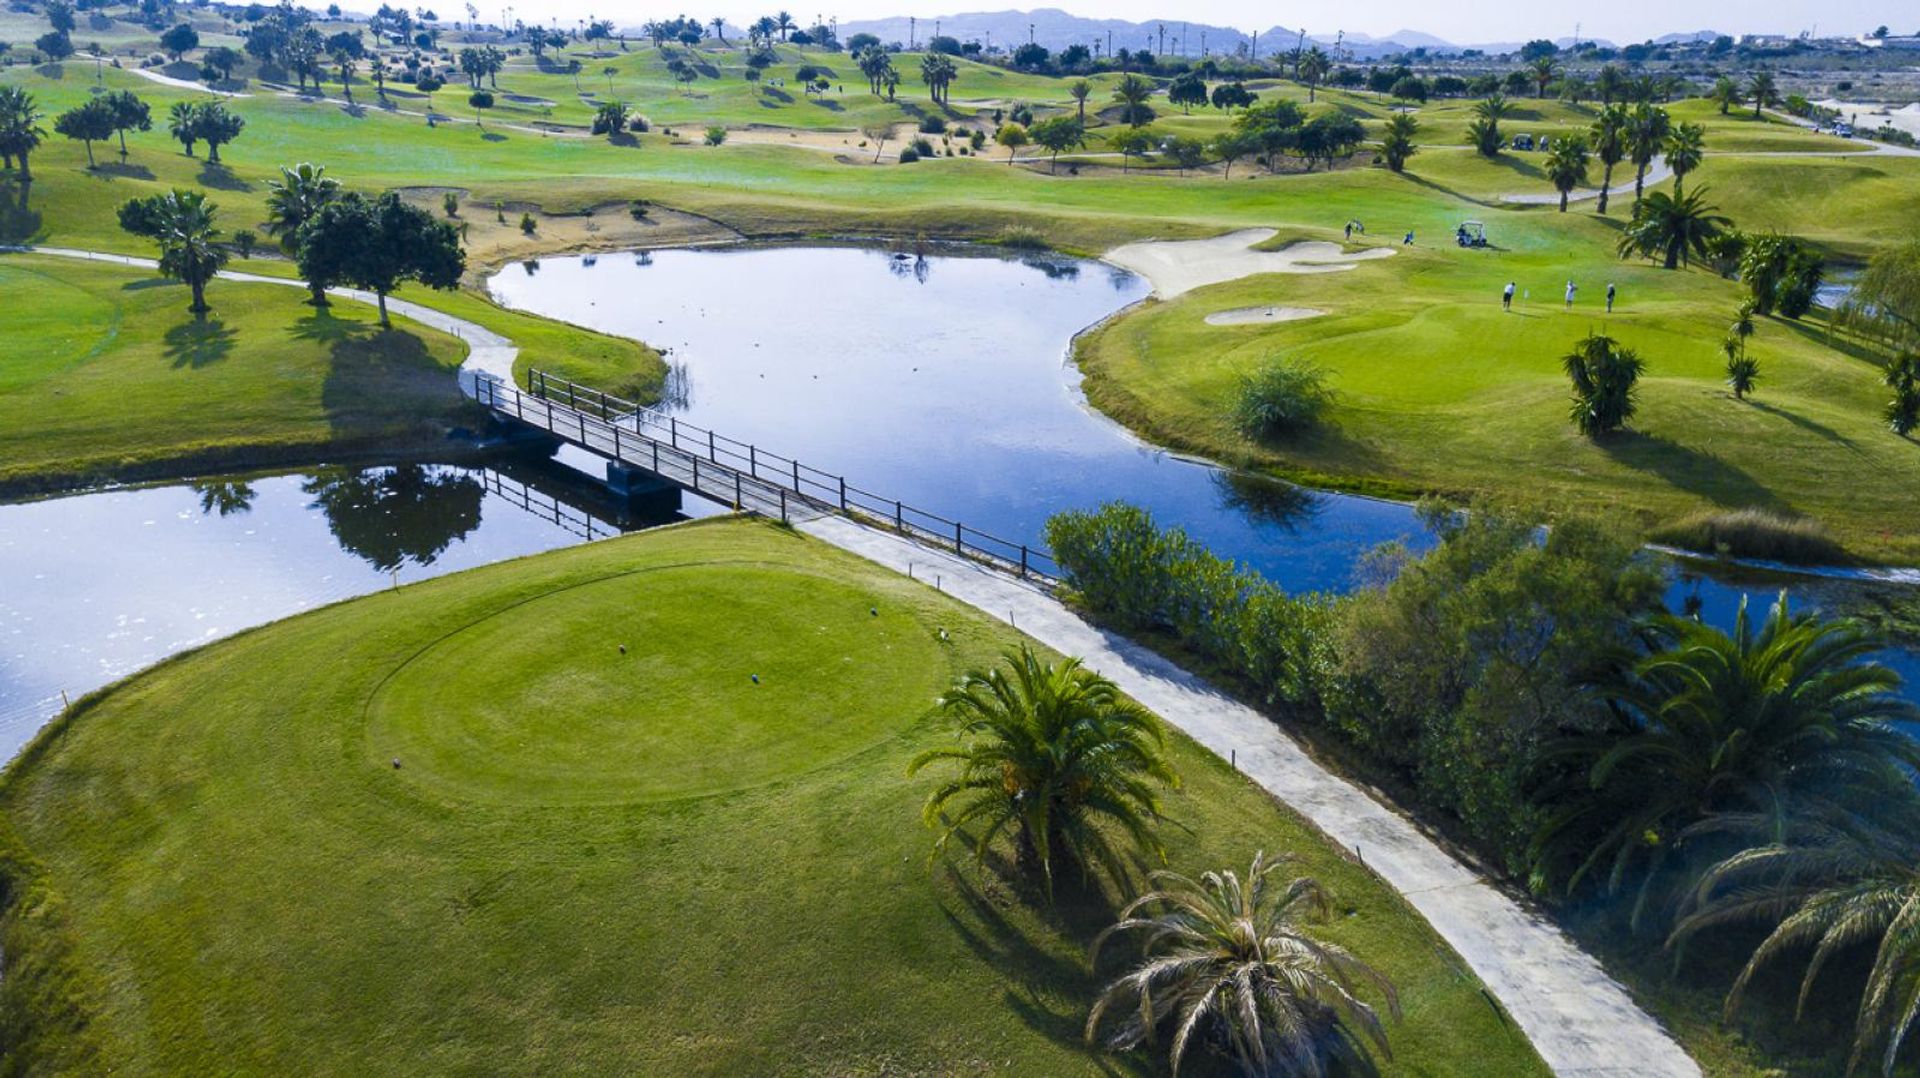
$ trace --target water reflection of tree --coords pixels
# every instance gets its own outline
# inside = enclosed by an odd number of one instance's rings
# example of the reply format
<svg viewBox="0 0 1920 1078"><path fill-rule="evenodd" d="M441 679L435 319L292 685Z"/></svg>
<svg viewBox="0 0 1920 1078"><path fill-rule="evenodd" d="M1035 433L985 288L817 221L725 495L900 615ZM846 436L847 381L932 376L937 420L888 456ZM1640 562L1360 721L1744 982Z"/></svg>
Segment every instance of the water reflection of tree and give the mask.
<svg viewBox="0 0 1920 1078"><path fill-rule="evenodd" d="M250 484L242 480L209 479L191 483L189 488L199 495L202 512L224 517L249 511L256 492Z"/></svg>
<svg viewBox="0 0 1920 1078"><path fill-rule="evenodd" d="M684 361L669 362L663 381L657 406L662 409L676 411L685 411L690 409L692 401L692 386L690 370Z"/></svg>
<svg viewBox="0 0 1920 1078"><path fill-rule="evenodd" d="M931 261L924 255L909 257L902 255L896 255L888 258L887 263L890 272L899 277L911 277L918 282L923 284L927 282L930 276Z"/></svg>
<svg viewBox="0 0 1920 1078"><path fill-rule="evenodd" d="M455 542L472 532L480 524L484 487L466 472L408 463L391 468L366 470L330 469L312 475L303 484L303 491L314 498L312 505L326 513L330 529L340 546L384 572L392 572L407 564L428 565Z"/></svg>
<svg viewBox="0 0 1920 1078"><path fill-rule="evenodd" d="M1292 533L1311 522L1323 508L1326 499L1307 488L1283 481L1248 473L1216 470L1212 477L1224 508L1242 513L1254 524L1276 527Z"/></svg>
<svg viewBox="0 0 1920 1078"><path fill-rule="evenodd" d="M1052 280L1076 280L1080 273L1080 265L1076 262L1038 257L1021 258L1021 263L1040 272Z"/></svg>

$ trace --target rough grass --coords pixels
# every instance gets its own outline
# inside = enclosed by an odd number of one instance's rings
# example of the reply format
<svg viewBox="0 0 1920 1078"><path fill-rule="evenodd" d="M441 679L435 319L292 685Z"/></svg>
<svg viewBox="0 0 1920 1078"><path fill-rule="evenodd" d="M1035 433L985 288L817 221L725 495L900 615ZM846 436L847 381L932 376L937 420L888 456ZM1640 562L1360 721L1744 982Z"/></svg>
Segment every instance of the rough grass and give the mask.
<svg viewBox="0 0 1920 1078"><path fill-rule="evenodd" d="M129 267L5 253L0 262L0 339L6 340L8 360L0 364L0 489L28 490L149 475L161 470L297 459L382 447L394 451L439 443L450 425L474 418L458 394L454 373L466 348L450 336L396 318L393 331L380 332L371 309L344 301L322 311L303 305L304 292L279 286L215 281L207 291L213 311L202 321L187 313L187 288Z"/></svg>
<svg viewBox="0 0 1920 1078"><path fill-rule="evenodd" d="M1845 553L1818 521L1786 517L1763 509L1749 508L1730 511L1714 511L1695 513L1657 529L1652 536L1655 541L1703 553L1778 561L1794 564L1834 564L1845 560Z"/></svg>
<svg viewBox="0 0 1920 1078"><path fill-rule="evenodd" d="M935 859L918 809L933 779L903 775L907 760L947 735L926 704L956 673L1013 643L1013 632L923 586L771 525L719 520L495 566L328 608L215 644L99 694L42 735L0 780L0 860L9 906L0 926L10 966L0 996L11 1065L24 1070L434 1072L481 1070L679 1073L1159 1073L1163 1064L1146 1053L1101 1061L1084 1049L1079 1032L1096 981L1083 956L1118 896L1076 886L1048 913L995 860ZM1177 736L1171 750L1185 785L1170 799L1169 864L1188 870L1243 862L1255 848L1294 851L1338 896L1328 933L1396 980L1407 1015L1390 1026L1397 1074L1544 1074L1538 1060L1429 929L1383 885L1217 759Z"/></svg>

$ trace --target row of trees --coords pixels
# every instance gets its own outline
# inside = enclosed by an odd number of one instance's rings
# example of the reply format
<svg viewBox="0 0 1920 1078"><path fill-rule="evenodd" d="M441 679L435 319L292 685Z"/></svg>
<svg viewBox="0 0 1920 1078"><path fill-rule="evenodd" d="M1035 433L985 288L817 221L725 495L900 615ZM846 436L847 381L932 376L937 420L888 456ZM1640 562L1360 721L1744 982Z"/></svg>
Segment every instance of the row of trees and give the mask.
<svg viewBox="0 0 1920 1078"><path fill-rule="evenodd" d="M1167 633L1235 678L1241 690L1282 718L1345 742L1351 759L1392 779L1547 897L1609 900L1651 949L1710 935L1730 945L1762 939L1728 993L1730 1011L1752 987L1756 972L1795 953L1812 954L1808 975L1848 976L1859 990L1853 1060L1875 1052L1890 1071L1920 992L1920 941L1905 926L1920 910L1918 743L1898 727L1920 716L1899 694L1900 677L1873 658L1885 640L1862 623L1792 612L1782 598L1761 618L1742 609L1730 632L1661 609L1662 574L1631 535L1598 518L1565 519L1543 537L1532 520L1485 505L1466 513L1425 505L1421 514L1440 542L1423 558L1389 547L1375 559L1384 584L1343 599L1289 597L1126 505L1053 518L1047 535L1076 598L1117 630Z"/></svg>

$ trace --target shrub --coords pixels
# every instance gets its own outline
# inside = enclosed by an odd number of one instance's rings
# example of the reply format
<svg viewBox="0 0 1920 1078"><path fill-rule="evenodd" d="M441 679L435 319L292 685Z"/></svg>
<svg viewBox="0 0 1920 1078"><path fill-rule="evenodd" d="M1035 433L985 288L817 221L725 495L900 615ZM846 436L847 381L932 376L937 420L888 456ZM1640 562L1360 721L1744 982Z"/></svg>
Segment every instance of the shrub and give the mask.
<svg viewBox="0 0 1920 1078"><path fill-rule="evenodd" d="M1258 439L1285 437L1310 427L1319 421L1333 397L1324 371L1314 366L1276 357L1251 374L1244 374L1234 402L1232 416L1236 427L1247 436Z"/></svg>
<svg viewBox="0 0 1920 1078"><path fill-rule="evenodd" d="M536 231L537 224L535 219L530 212L523 212L519 225L521 231L526 235L532 236Z"/></svg>
<svg viewBox="0 0 1920 1078"><path fill-rule="evenodd" d="M943 117L936 114L928 114L919 121L918 130L926 134L939 134L946 131L947 125Z"/></svg>
<svg viewBox="0 0 1920 1078"><path fill-rule="evenodd" d="M1051 246L1040 231L1029 226L1015 225L1003 228L996 242L1002 246L1024 250L1051 250Z"/></svg>
<svg viewBox="0 0 1920 1078"><path fill-rule="evenodd" d="M1843 550L1819 522L1806 518L1783 516L1758 507L1735 510L1714 510L1698 512L1655 530L1652 537L1657 541L1691 551L1728 556L1754 558L1798 564L1835 564L1847 560Z"/></svg>
<svg viewBox="0 0 1920 1078"><path fill-rule="evenodd" d="M241 229L234 232L231 239L233 246L243 259L249 259L258 242L258 237L252 230Z"/></svg>
<svg viewBox="0 0 1920 1078"><path fill-rule="evenodd" d="M930 141L924 138L915 138L911 145L913 150L921 157L930 157L935 156L935 152Z"/></svg>
<svg viewBox="0 0 1920 1078"><path fill-rule="evenodd" d="M901 149L899 153L898 160L900 164L912 163L918 160L920 156L916 149L910 145Z"/></svg>
<svg viewBox="0 0 1920 1078"><path fill-rule="evenodd" d="M444 193L442 203L444 212L447 217L458 217L459 204L457 193L449 191Z"/></svg>
<svg viewBox="0 0 1920 1078"><path fill-rule="evenodd" d="M967 136L969 147L976 152L982 150L985 146L987 138L986 133L980 130L976 130Z"/></svg>
<svg viewBox="0 0 1920 1078"><path fill-rule="evenodd" d="M635 199L630 201L628 211L631 217L637 221L646 219L650 213L651 205L648 199Z"/></svg>
<svg viewBox="0 0 1920 1078"><path fill-rule="evenodd" d="M720 146L726 141L728 132L724 126L714 125L708 127L705 132L704 141L709 146Z"/></svg>

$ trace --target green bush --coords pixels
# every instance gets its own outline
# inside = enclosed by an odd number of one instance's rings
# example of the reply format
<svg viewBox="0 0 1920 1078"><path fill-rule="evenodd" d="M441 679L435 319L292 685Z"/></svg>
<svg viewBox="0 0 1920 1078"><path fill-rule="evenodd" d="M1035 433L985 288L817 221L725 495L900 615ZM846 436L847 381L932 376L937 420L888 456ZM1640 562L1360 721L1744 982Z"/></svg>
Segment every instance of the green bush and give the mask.
<svg viewBox="0 0 1920 1078"><path fill-rule="evenodd" d="M1029 226L1015 225L1004 228L996 241L999 245L1015 249L1040 251L1051 250L1051 246L1042 233L1036 229Z"/></svg>
<svg viewBox="0 0 1920 1078"><path fill-rule="evenodd" d="M899 151L898 162L901 164L913 163L919 160L920 154L911 146L906 146Z"/></svg>
<svg viewBox="0 0 1920 1078"><path fill-rule="evenodd" d="M1843 549L1819 522L1806 518L1786 517L1756 507L1730 511L1702 511L1655 530L1652 537L1659 542L1695 552L1753 558L1799 564L1840 564L1848 560Z"/></svg>
<svg viewBox="0 0 1920 1078"><path fill-rule="evenodd" d="M1236 427L1247 436L1258 439L1282 438L1299 432L1318 422L1333 399L1324 371L1311 365L1277 357L1268 361L1255 372L1243 375L1234 402L1232 416Z"/></svg>
<svg viewBox="0 0 1920 1078"><path fill-rule="evenodd" d="M923 134L940 134L946 131L947 126L944 118L936 114L925 115L919 122L918 129Z"/></svg>

